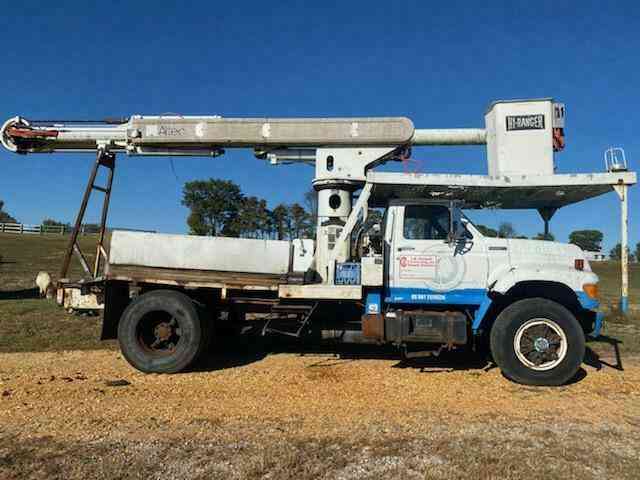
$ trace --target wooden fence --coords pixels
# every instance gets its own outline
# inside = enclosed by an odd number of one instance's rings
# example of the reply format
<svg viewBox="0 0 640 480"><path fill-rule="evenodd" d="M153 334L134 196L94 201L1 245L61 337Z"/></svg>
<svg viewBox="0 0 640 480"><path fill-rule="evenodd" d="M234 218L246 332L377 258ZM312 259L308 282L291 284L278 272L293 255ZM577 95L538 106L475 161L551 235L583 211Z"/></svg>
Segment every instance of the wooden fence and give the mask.
<svg viewBox="0 0 640 480"><path fill-rule="evenodd" d="M55 234L62 235L70 233L72 229L71 227L63 225L33 225L18 223L0 223L0 233L27 234ZM97 232L94 226L87 229L83 226L80 233L84 235L89 234L96 234Z"/></svg>
<svg viewBox="0 0 640 480"><path fill-rule="evenodd" d="M73 227L66 225L33 225L18 223L0 223L0 233L23 234L52 234L63 235L71 233ZM96 226L93 225L87 226L82 225L80 235L94 235L98 233ZM110 229L113 230L119 230L134 231L150 233L156 233L155 231L147 230L142 230L123 228Z"/></svg>

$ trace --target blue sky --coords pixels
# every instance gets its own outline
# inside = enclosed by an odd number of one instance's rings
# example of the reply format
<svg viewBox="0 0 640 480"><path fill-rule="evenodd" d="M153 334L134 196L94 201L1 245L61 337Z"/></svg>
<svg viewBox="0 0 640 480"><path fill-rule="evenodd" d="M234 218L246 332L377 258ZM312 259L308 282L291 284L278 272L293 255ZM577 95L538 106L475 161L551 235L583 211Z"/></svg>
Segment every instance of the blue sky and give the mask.
<svg viewBox="0 0 640 480"><path fill-rule="evenodd" d="M483 127L484 108L495 99L552 97L567 104L566 149L555 158L560 172L603 171L602 153L610 144L623 146L633 168L640 162L640 35L640 2L519 2L389 2L235 2L148 1L128 2L6 2L0 22L3 51L0 73L0 120L19 114L27 118L97 118L160 113L280 116L409 116L418 128ZM270 203L301 201L312 177L310 166L272 167L253 158L251 152L235 150L220 158L174 158L175 176L169 158L119 157L110 216L110 225L185 233L187 212L180 204L182 184L190 179L216 177L236 180L247 194L265 197ZM54 154L19 156L0 149L0 196L9 212L25 223L38 223L46 216L71 222L75 215L93 158L89 155ZM619 238L619 203L614 193L561 210L551 222L552 232L563 242L574 228L598 228L605 232L605 247L611 247ZM483 147L415 149L420 172L486 173L486 154ZM536 211L478 213L471 218L495 226L502 220L512 221L518 231L531 236L543 229ZM640 195L636 187L630 195L630 234L633 245L640 239L636 209ZM89 212L97 220L97 207Z"/></svg>

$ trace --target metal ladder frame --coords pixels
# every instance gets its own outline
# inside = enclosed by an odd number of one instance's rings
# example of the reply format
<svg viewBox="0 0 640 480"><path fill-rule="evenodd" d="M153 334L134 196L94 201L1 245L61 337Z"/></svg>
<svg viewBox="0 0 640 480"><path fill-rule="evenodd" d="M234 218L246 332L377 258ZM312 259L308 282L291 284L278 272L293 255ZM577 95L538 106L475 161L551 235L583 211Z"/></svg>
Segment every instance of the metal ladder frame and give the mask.
<svg viewBox="0 0 640 480"><path fill-rule="evenodd" d="M76 255L86 275L94 280L98 277L102 264L102 258L106 261L107 255L104 245L107 218L110 201L115 165L115 154L100 146L97 151L96 160L92 169L66 250L60 274L60 281L67 280L68 273L72 255ZM104 194L100 226L96 248L96 255L92 271L77 241L82 228L82 224L91 194L94 189ZM106 187L95 185L96 177L101 166L108 169L107 183Z"/></svg>

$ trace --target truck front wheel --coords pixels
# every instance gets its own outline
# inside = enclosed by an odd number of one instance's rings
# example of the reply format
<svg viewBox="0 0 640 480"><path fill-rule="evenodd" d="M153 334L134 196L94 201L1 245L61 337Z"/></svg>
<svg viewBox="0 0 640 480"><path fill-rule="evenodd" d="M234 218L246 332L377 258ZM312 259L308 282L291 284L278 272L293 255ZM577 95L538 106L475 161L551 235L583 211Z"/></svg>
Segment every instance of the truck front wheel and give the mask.
<svg viewBox="0 0 640 480"><path fill-rule="evenodd" d="M125 359L135 368L146 373L176 373L186 368L196 359L206 343L206 333L202 327L198 310L192 300L181 292L166 290L156 290L144 294L133 300L125 310L120 320L118 328L118 340Z"/></svg>
<svg viewBox="0 0 640 480"><path fill-rule="evenodd" d="M555 386L564 384L576 374L583 360L585 351L585 339L583 330L572 313L560 304L543 298L532 298L517 301L505 308L498 316L491 330L490 343L493 357L505 376L516 382L529 385Z"/></svg>

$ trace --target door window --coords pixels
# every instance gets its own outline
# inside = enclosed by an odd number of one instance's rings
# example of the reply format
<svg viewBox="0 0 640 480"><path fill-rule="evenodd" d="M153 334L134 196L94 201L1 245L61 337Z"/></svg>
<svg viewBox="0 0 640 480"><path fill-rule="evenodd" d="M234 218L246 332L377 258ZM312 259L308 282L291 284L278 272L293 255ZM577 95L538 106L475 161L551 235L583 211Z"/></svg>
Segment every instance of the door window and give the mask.
<svg viewBox="0 0 640 480"><path fill-rule="evenodd" d="M450 217L449 210L446 206L440 205L406 205L404 210L403 235L405 239L412 240L445 240L448 238Z"/></svg>

